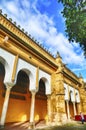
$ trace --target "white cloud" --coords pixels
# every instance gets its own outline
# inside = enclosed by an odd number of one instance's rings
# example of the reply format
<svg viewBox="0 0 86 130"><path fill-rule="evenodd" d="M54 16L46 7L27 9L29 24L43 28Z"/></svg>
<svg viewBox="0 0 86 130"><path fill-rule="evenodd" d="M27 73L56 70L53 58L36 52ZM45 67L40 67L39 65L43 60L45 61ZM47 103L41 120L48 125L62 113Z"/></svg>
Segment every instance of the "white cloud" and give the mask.
<svg viewBox="0 0 86 130"><path fill-rule="evenodd" d="M38 40L44 44L54 56L58 50L59 51L64 62L65 63L73 65L78 65L83 67L86 62L84 59L84 57L81 50L79 46L79 44L73 43L70 44L66 37L61 33L59 33L57 27L56 29L55 23L52 16L48 16L47 14L43 14L36 8L38 0L34 0L34 1L30 3L31 2L27 0L19 1L21 0L16 0L12 1L13 0L9 1L2 2L2 4L0 4L0 8L2 8L8 15L8 16L13 18L13 20L16 20L18 24L19 24L27 31ZM50 3L48 3L47 5L48 7ZM0 1L1 2L2 0Z"/></svg>
<svg viewBox="0 0 86 130"><path fill-rule="evenodd" d="M13 12L13 14L18 14L18 9L14 3L15 2L10 1L9 3L8 1L6 5L9 10L9 12Z"/></svg>

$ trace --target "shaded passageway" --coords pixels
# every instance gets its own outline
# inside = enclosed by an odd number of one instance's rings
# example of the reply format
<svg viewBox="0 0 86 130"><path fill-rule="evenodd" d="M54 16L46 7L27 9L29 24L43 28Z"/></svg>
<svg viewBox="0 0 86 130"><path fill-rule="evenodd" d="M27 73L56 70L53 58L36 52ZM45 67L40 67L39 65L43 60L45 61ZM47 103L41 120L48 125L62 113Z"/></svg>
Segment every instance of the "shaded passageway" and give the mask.
<svg viewBox="0 0 86 130"><path fill-rule="evenodd" d="M46 88L45 83L43 79L40 79L39 83L39 87L38 91L36 95L35 106L35 121L38 121L36 122L46 120L47 112L47 97L45 91L46 91L45 88L46 90L45 86Z"/></svg>

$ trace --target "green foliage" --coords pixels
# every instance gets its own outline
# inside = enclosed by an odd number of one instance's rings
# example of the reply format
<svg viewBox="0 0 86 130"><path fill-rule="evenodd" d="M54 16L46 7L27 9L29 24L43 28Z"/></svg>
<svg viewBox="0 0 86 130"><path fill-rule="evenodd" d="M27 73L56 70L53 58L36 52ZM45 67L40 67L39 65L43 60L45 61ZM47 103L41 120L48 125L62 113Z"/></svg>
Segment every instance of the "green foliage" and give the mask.
<svg viewBox="0 0 86 130"><path fill-rule="evenodd" d="M67 37L68 35L69 41L73 41L71 42L75 41L80 44L81 47L83 48L85 56L86 56L86 0L58 0L58 2L62 2L64 8L62 12L62 13L65 18L66 30L65 30Z"/></svg>

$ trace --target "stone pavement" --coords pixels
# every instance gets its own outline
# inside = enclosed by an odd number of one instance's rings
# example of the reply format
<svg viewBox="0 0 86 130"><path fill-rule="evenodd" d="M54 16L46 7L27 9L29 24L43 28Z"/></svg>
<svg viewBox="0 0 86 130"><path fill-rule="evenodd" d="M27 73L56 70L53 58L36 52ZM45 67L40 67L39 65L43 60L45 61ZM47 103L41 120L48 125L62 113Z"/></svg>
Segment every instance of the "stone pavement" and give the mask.
<svg viewBox="0 0 86 130"><path fill-rule="evenodd" d="M6 124L4 128L0 128L0 130L28 130L28 127L29 123L27 122L25 123L16 123Z"/></svg>
<svg viewBox="0 0 86 130"><path fill-rule="evenodd" d="M6 124L4 128L0 128L0 130L28 130L29 124L29 122L25 122L23 123L10 123ZM36 124L35 129L41 129L45 127L47 127L44 122L38 122L40 123Z"/></svg>
<svg viewBox="0 0 86 130"><path fill-rule="evenodd" d="M0 130L28 130L29 122L26 122L22 123L14 123L6 124L4 128L0 128ZM82 126L81 122L72 121L74 122L70 123L69 123L64 126L71 126L72 125L75 129L74 130L78 127L81 128L79 127L83 127L83 124ZM37 130L41 129L40 130L44 128L47 130L47 128L50 126L46 126L44 122L38 122L40 123L36 124L35 129ZM84 124L86 125L86 121ZM30 130L31 130L31 129L30 128Z"/></svg>

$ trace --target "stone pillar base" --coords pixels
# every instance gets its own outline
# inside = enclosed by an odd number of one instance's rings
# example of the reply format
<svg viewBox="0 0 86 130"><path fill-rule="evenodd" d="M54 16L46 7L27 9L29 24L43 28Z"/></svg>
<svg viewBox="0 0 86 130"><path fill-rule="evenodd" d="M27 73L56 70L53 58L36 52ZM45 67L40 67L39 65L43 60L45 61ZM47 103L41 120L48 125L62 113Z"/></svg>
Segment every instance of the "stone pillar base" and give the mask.
<svg viewBox="0 0 86 130"><path fill-rule="evenodd" d="M32 121L29 125L28 130L29 130L32 129L30 130L35 129L35 123L33 122Z"/></svg>
<svg viewBox="0 0 86 130"><path fill-rule="evenodd" d="M0 125L0 129L4 129L4 125Z"/></svg>

